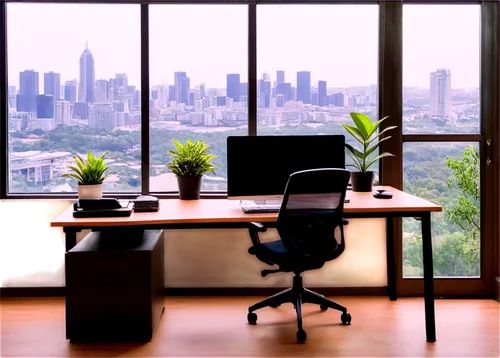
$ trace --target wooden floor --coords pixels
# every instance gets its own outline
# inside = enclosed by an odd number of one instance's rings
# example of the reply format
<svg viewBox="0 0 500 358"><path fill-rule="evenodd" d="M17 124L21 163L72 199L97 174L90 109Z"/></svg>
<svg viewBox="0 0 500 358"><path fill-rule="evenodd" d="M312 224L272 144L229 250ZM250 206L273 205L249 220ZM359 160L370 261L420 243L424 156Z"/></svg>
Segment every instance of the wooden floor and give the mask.
<svg viewBox="0 0 500 358"><path fill-rule="evenodd" d="M65 298L4 298L1 302L1 357L293 357L422 357L426 356L445 357L499 357L499 303L492 300L436 300L437 343L427 343L425 339L424 311L423 298L401 298L393 303L384 297L337 297L332 299L348 308L352 316L352 326L340 325L340 312L329 310L323 313L316 305L308 304L304 305L304 328L309 336L305 344L296 343L296 316L291 303L275 309L267 308L258 311L258 325L249 325L246 321L247 307L261 299L257 297L231 297L211 298L197 297L181 298L167 297L165 313L151 342L144 344L129 343L71 344L65 338Z"/></svg>

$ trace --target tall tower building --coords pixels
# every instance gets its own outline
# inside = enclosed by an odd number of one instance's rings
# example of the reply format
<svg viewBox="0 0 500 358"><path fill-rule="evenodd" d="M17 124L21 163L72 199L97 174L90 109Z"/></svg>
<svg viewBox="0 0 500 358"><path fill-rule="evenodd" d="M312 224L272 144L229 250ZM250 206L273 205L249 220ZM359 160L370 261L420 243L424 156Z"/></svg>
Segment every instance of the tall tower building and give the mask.
<svg viewBox="0 0 500 358"><path fill-rule="evenodd" d="M284 83L285 81L285 72L281 70L278 70L277 73L277 83Z"/></svg>
<svg viewBox="0 0 500 358"><path fill-rule="evenodd" d="M78 102L91 103L95 103L95 94L94 89L95 77L94 60L92 54L88 48L88 43L85 49L80 58L80 79L78 97Z"/></svg>
<svg viewBox="0 0 500 358"><path fill-rule="evenodd" d="M104 79L100 79L95 82L95 102L97 103L101 103L108 102L109 87L109 83L108 81Z"/></svg>
<svg viewBox="0 0 500 358"><path fill-rule="evenodd" d="M37 113L37 96L39 93L39 73L32 70L27 70L20 73L20 84L19 93L16 99L16 107L18 112L30 112Z"/></svg>
<svg viewBox="0 0 500 358"><path fill-rule="evenodd" d="M60 101L60 74L51 71L47 73L44 73L44 94L49 95L49 94L53 95L54 102Z"/></svg>
<svg viewBox="0 0 500 358"><path fill-rule="evenodd" d="M438 69L437 71L430 74L430 108L429 115L434 116L441 118L445 118L451 116L452 113L451 108L451 75L449 70L443 69Z"/></svg>
<svg viewBox="0 0 500 358"><path fill-rule="evenodd" d="M61 125L70 125L70 102L68 101L58 101L56 102L55 111L55 122L56 126Z"/></svg>
<svg viewBox="0 0 500 358"><path fill-rule="evenodd" d="M297 101L302 101L302 103L306 104L310 104L311 102L311 89L310 72L308 71L300 71L302 72L297 72Z"/></svg>
<svg viewBox="0 0 500 358"><path fill-rule="evenodd" d="M240 75L238 74L227 74L227 86L226 84L227 97L231 98L234 102L239 102L239 98L240 94L239 95L240 87Z"/></svg>
<svg viewBox="0 0 500 358"><path fill-rule="evenodd" d="M175 72L174 75L175 97L175 101L189 105L190 79L187 77L186 72Z"/></svg>
<svg viewBox="0 0 500 358"><path fill-rule="evenodd" d="M326 81L319 81L318 84L318 106L326 106L327 104L327 86Z"/></svg>
<svg viewBox="0 0 500 358"><path fill-rule="evenodd" d="M64 101L68 101L72 104L76 103L77 97L77 93L78 83L76 79L74 80L66 81L64 87Z"/></svg>

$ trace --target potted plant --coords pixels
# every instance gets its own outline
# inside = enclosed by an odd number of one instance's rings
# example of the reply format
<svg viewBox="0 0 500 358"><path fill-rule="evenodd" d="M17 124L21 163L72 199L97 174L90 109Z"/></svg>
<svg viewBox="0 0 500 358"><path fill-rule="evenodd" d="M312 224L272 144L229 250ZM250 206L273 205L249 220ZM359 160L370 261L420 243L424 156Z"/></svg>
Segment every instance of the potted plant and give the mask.
<svg viewBox="0 0 500 358"><path fill-rule="evenodd" d="M61 175L64 177L71 177L77 179L78 183L78 194L80 199L101 198L102 196L103 188L103 182L107 176L105 173L108 168L103 159L108 152L103 153L99 158L95 158L89 149L86 161L78 155L72 156L77 166L69 166L73 173L68 173Z"/></svg>
<svg viewBox="0 0 500 358"><path fill-rule="evenodd" d="M368 170L375 162L384 157L395 156L387 152L379 154L372 158L368 158L379 146L382 142L392 137L388 136L381 139L382 134L397 127L391 126L386 128L377 135L377 130L381 123L388 117L385 117L374 123L369 117L361 113L351 112L350 115L355 125L341 124L362 146L360 150L347 143L345 145L349 152L347 153L353 163L346 165L357 168L358 172L351 172L351 182L353 191L362 192L368 192L372 191L374 175L373 171Z"/></svg>
<svg viewBox="0 0 500 358"><path fill-rule="evenodd" d="M181 200L188 200L199 199L202 179L203 175L207 172L215 173L214 168L216 167L211 161L218 157L208 154L209 145L200 140L194 142L189 139L183 144L176 140L174 142L176 149L168 151L174 159L165 166L176 175L179 189L179 195Z"/></svg>

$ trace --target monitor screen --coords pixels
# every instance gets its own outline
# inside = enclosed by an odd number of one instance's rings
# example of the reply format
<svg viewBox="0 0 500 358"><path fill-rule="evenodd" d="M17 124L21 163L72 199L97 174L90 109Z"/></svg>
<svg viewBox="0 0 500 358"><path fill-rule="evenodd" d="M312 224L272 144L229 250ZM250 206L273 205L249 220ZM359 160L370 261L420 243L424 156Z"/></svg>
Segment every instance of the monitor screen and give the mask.
<svg viewBox="0 0 500 358"><path fill-rule="evenodd" d="M302 170L321 168L340 168L345 169L345 135L291 135L289 136L228 136L227 141L227 167L228 199L244 200L271 199L282 199L289 176L294 172Z"/></svg>

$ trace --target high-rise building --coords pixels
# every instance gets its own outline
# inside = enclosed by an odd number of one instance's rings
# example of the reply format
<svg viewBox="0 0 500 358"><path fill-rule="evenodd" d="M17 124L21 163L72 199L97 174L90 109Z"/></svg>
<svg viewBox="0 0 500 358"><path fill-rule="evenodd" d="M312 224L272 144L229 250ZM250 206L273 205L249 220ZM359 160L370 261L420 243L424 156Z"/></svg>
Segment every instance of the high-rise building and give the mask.
<svg viewBox="0 0 500 358"><path fill-rule="evenodd" d="M284 83L285 81L285 72L281 70L278 70L277 73L277 83Z"/></svg>
<svg viewBox="0 0 500 358"><path fill-rule="evenodd" d="M283 95L283 99L284 103L293 100L293 95L291 83L286 83L282 82L277 84L276 92L276 96L281 95L279 94Z"/></svg>
<svg viewBox="0 0 500 358"><path fill-rule="evenodd" d="M239 102L240 90L240 74L227 74L227 83L226 85L227 97L231 98L234 102Z"/></svg>
<svg viewBox="0 0 500 358"><path fill-rule="evenodd" d="M95 75L94 60L92 54L88 48L88 43L85 49L80 58L80 78L78 96L78 102L93 103L95 102L94 86L95 80Z"/></svg>
<svg viewBox="0 0 500 358"><path fill-rule="evenodd" d="M259 91L258 104L259 108L269 108L270 106L271 92L271 83L270 81L265 79L266 77L264 74L263 79L259 80Z"/></svg>
<svg viewBox="0 0 500 358"><path fill-rule="evenodd" d="M18 112L28 112L37 113L37 96L39 93L39 74L33 70L26 70L20 73L20 84L19 93L16 98L16 107Z"/></svg>
<svg viewBox="0 0 500 358"><path fill-rule="evenodd" d="M104 79L100 79L95 82L95 102L98 103L108 102L109 85L108 81Z"/></svg>
<svg viewBox="0 0 500 358"><path fill-rule="evenodd" d="M327 104L327 86L326 81L319 81L318 84L318 106L326 106Z"/></svg>
<svg viewBox="0 0 500 358"><path fill-rule="evenodd" d="M204 98L205 96L205 84L201 84L200 87L200 92L199 96L200 98Z"/></svg>
<svg viewBox="0 0 500 358"><path fill-rule="evenodd" d="M74 80L67 81L65 82L64 91L64 100L68 101L72 104L74 104L77 100L77 91L78 83L76 79Z"/></svg>
<svg viewBox="0 0 500 358"><path fill-rule="evenodd" d="M37 118L40 119L53 119L54 117L54 99L53 95L45 94L43 95L37 95Z"/></svg>
<svg viewBox="0 0 500 358"><path fill-rule="evenodd" d="M70 102L68 101L56 101L55 112L55 124L56 126L61 125L70 125Z"/></svg>
<svg viewBox="0 0 500 358"><path fill-rule="evenodd" d="M449 70L443 69L438 69L437 71L430 74L430 108L429 115L434 116L441 118L445 118L451 116L451 74Z"/></svg>
<svg viewBox="0 0 500 358"><path fill-rule="evenodd" d="M299 71L301 72L297 72L297 101L300 101L305 104L310 104L311 102L311 87L310 72L308 71Z"/></svg>
<svg viewBox="0 0 500 358"><path fill-rule="evenodd" d="M113 103L96 103L90 106L89 117L89 127L92 128L112 130L116 127L116 120L115 113L113 110Z"/></svg>
<svg viewBox="0 0 500 358"><path fill-rule="evenodd" d="M169 102L171 101L175 101L176 99L175 86L173 85L169 85L168 88L168 96Z"/></svg>
<svg viewBox="0 0 500 358"><path fill-rule="evenodd" d="M187 77L186 72L175 72L174 75L175 97L175 101L189 105L190 82L190 79Z"/></svg>
<svg viewBox="0 0 500 358"><path fill-rule="evenodd" d="M8 107L11 108L16 108L16 87L14 86L8 86Z"/></svg>
<svg viewBox="0 0 500 358"><path fill-rule="evenodd" d="M49 94L53 95L54 107L55 109L55 102L59 101L60 99L60 74L51 71L47 73L44 73L44 94L48 95Z"/></svg>

